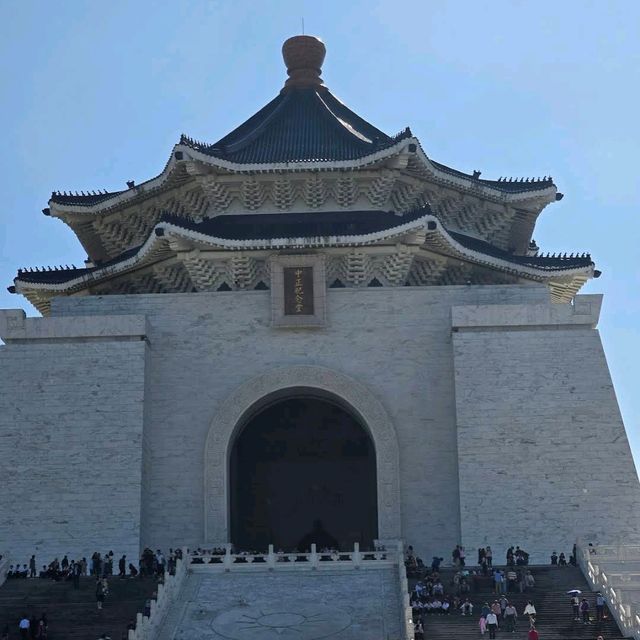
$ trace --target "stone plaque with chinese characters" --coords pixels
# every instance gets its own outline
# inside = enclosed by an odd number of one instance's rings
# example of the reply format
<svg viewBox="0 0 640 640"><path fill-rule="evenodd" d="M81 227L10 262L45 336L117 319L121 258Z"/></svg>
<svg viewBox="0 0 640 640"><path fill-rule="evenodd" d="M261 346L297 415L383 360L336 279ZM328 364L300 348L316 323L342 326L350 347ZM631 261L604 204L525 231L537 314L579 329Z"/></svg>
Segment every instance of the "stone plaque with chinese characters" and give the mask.
<svg viewBox="0 0 640 640"><path fill-rule="evenodd" d="M317 328L324 327L326 323L326 283L324 255L320 254L274 255L270 259L272 326L282 328Z"/></svg>
<svg viewBox="0 0 640 640"><path fill-rule="evenodd" d="M284 312L286 316L297 315L313 316L314 312L314 296L313 267L309 266L296 266L283 268L284 283Z"/></svg>

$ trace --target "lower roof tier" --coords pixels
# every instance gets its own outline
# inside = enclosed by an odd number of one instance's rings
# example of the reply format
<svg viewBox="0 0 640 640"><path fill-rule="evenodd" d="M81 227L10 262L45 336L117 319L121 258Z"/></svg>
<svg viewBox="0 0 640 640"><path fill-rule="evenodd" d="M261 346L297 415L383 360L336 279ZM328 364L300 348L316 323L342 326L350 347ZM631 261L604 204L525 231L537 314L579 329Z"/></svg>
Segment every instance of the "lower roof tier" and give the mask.
<svg viewBox="0 0 640 640"><path fill-rule="evenodd" d="M24 295L42 312L47 313L51 298L60 295L74 295L268 289L270 285L269 262L271 256L283 253L320 253L325 255L328 286L424 286L442 284L500 284L520 282L548 283L553 299L568 301L588 279L598 275L590 256L526 256L509 254L479 239L447 230L427 207L401 216L387 212L333 212L306 214L223 215L197 222L170 216L163 217L154 227L144 243L109 261L85 267L19 271L10 290Z"/></svg>

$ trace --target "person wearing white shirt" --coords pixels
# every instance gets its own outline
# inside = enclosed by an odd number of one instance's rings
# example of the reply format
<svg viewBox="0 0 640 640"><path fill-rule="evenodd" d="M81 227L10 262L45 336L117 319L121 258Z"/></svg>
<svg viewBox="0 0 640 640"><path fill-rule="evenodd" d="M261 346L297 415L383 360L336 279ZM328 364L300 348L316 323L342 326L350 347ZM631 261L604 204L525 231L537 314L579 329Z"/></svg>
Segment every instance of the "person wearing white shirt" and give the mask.
<svg viewBox="0 0 640 640"><path fill-rule="evenodd" d="M498 619L494 612L490 612L486 618L486 624L489 631L489 639L496 639L496 631L498 627Z"/></svg>
<svg viewBox="0 0 640 640"><path fill-rule="evenodd" d="M522 614L529 616L530 626L532 629L535 624L536 618L536 610L534 605L529 601L524 610Z"/></svg>

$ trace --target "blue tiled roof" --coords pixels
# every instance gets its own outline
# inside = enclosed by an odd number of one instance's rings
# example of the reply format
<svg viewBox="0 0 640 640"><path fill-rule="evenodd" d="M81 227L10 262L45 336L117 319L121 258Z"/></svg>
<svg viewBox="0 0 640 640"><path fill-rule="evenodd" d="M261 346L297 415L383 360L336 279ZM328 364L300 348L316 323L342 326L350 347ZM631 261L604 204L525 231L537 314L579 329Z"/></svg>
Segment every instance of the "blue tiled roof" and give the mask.
<svg viewBox="0 0 640 640"><path fill-rule="evenodd" d="M79 205L86 206L98 203L123 193L123 191L119 191L109 192L105 191L101 192L90 192L86 193L82 192L79 193L75 192L71 193L55 191L51 195L50 201L63 205Z"/></svg>
<svg viewBox="0 0 640 640"><path fill-rule="evenodd" d="M181 142L214 157L241 164L259 164L312 161L330 161L351 160L363 157L390 146L402 138L411 136L411 132L407 129L396 136L389 136L357 115L331 94L328 89L320 87L294 88L280 94L244 123L212 145L197 143L184 136Z"/></svg>
<svg viewBox="0 0 640 640"><path fill-rule="evenodd" d="M440 170L453 176L460 177L469 180L476 180L479 184L510 193L519 193L533 191L555 186L553 180L549 175L542 178L502 178L498 180L491 180L485 179L454 169L436 161L430 160L433 165Z"/></svg>

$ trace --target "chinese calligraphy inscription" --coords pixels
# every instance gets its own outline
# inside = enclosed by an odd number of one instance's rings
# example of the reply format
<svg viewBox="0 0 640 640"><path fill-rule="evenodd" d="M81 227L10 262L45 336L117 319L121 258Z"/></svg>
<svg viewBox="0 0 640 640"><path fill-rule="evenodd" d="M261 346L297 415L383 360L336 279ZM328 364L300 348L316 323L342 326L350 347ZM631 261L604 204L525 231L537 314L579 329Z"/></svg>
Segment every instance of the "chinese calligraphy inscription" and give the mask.
<svg viewBox="0 0 640 640"><path fill-rule="evenodd" d="M284 314L288 316L314 316L314 288L313 267L309 266L295 266L283 268L284 284Z"/></svg>

